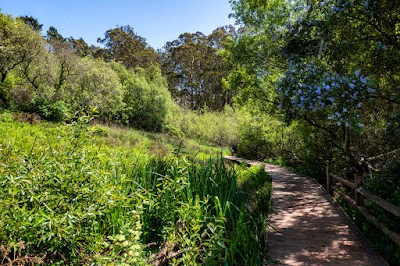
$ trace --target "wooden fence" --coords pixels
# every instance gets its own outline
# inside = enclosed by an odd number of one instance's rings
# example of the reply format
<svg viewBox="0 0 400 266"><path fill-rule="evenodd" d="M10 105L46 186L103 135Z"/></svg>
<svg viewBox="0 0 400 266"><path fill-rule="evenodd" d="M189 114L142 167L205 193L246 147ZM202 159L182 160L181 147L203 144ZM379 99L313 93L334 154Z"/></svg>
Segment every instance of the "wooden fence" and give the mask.
<svg viewBox="0 0 400 266"><path fill-rule="evenodd" d="M329 172L329 166L326 167L327 190L331 195L335 194L349 203L360 211L364 216L400 247L400 234L389 229L368 211L365 207L365 199L376 204L388 212L400 218L400 207L397 206L385 200L366 189L363 185L364 177L359 175L355 176L353 181L350 181L335 175ZM341 186L349 188L353 191L353 197L347 195L338 189L334 185L334 181L338 182Z"/></svg>

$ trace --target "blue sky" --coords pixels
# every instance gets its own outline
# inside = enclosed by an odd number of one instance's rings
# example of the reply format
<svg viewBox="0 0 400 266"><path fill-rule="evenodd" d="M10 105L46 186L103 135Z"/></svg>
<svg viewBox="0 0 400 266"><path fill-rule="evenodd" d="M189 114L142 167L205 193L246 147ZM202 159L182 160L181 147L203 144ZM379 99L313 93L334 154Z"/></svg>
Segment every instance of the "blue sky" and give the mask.
<svg viewBox="0 0 400 266"><path fill-rule="evenodd" d="M229 0L0 0L0 8L2 13L10 14L14 16L34 16L43 26L44 33L52 25L65 37L83 38L87 43L97 45L97 37L104 37L104 32L119 25L131 25L137 34L145 38L150 45L156 49L161 48L168 41L175 40L181 34L185 32L193 33L199 31L208 34L217 27L235 23L227 17L231 11Z"/></svg>

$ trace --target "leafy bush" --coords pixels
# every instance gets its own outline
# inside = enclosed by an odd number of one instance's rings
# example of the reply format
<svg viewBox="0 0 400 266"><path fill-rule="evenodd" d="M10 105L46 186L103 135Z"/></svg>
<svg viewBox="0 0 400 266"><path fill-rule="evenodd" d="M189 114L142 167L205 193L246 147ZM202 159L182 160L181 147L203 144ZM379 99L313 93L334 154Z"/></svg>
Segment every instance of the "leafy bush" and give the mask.
<svg viewBox="0 0 400 266"><path fill-rule="evenodd" d="M30 108L29 106L29 111L35 113L39 114L43 119L48 119L50 116L50 104L48 100L45 97L41 96L35 96L31 101Z"/></svg>
<svg viewBox="0 0 400 266"><path fill-rule="evenodd" d="M165 80L161 75L160 71L151 72L155 76L151 76L148 72L152 71L152 69L145 70L139 68L134 71L136 72L131 72L124 84L124 98L125 108L123 111L123 116L127 117L127 123L132 126L149 131L162 131L165 127L169 110L175 105L172 100Z"/></svg>
<svg viewBox="0 0 400 266"><path fill-rule="evenodd" d="M269 158L275 158L285 155L290 144L290 134L291 128L286 125L279 120L279 117L275 117L259 112L253 113L244 109L239 117L238 142L236 147L236 153L240 156L247 158L262 160Z"/></svg>
<svg viewBox="0 0 400 266"><path fill-rule="evenodd" d="M400 163L397 161L392 161L387 165L383 171L379 173L374 175L366 180L366 185L368 189L372 191L383 198L384 198L396 205L400 207Z"/></svg>
<svg viewBox="0 0 400 266"><path fill-rule="evenodd" d="M35 96L31 101L29 107L26 111L37 114L43 119L50 121L60 122L64 122L71 118L71 112L69 108L65 102L61 100L52 102L41 96Z"/></svg>
<svg viewBox="0 0 400 266"><path fill-rule="evenodd" d="M262 160L272 155L273 148L271 144L267 140L262 125L258 125L254 126L254 125L245 124L241 126L239 141L237 145L237 154L245 158L255 159Z"/></svg>
<svg viewBox="0 0 400 266"><path fill-rule="evenodd" d="M14 121L13 119L13 115L11 113L7 112L2 112L0 109L0 122L7 122L9 123Z"/></svg>
<svg viewBox="0 0 400 266"><path fill-rule="evenodd" d="M188 138L192 138L207 143L220 146L234 146L237 142L237 133L238 125L237 114L230 108L227 106L223 112L215 112L204 110L201 112L197 112L183 109L180 120L180 126L182 131Z"/></svg>
<svg viewBox="0 0 400 266"><path fill-rule="evenodd" d="M64 122L71 118L71 114L69 109L67 105L64 101L57 101L50 105L50 111L49 120L57 122Z"/></svg>

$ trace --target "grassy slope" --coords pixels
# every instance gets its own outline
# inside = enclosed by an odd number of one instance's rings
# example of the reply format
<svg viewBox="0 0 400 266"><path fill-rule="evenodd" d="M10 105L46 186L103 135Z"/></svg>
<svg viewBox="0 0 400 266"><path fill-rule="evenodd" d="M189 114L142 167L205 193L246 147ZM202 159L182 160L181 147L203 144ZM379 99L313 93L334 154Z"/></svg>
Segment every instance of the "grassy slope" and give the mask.
<svg viewBox="0 0 400 266"><path fill-rule="evenodd" d="M77 125L55 125L46 123L34 125L10 122L0 122L0 202L2 206L0 210L0 258L24 262L43 262L47 264L105 264L110 263L143 265L164 261L172 265L185 264L239 264L256 265L261 263L264 256L263 235L268 207L268 202L271 186L269 177L260 169L241 166L233 168L225 165L220 159L221 149L200 145L193 141L173 139L165 135L145 133L126 129L110 128L101 126L87 127L83 118Z"/></svg>

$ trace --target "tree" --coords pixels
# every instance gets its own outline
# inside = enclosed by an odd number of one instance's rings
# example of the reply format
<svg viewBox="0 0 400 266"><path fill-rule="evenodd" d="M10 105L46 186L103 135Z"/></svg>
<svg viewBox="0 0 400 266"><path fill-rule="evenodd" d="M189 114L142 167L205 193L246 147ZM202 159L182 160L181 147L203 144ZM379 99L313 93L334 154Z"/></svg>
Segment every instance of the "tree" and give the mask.
<svg viewBox="0 0 400 266"><path fill-rule="evenodd" d="M288 27L289 34L284 49L291 64L284 80L285 83L291 77L290 73L303 69L304 76L300 81L305 80L304 85L308 86L307 93L320 93L320 104L324 104L330 108L318 117L304 109L312 107L300 99L307 99L307 95L302 90L303 98L301 98L299 91L295 92L298 85L294 84L283 86L282 99L286 100L286 113L290 115L299 115L307 122L325 131L337 143L342 143L336 146L349 158L351 164L360 174L368 170L367 165L360 160L361 156L371 156L398 148L398 146L388 147L385 143L394 136L387 136L381 125L390 126L389 122L394 119L399 111L399 94L397 88L399 87L400 33L396 28L400 25L400 7L393 2L357 1L344 2L340 1L327 1L323 3L315 1L309 3L302 16ZM370 133L363 128L367 126L375 129L380 134ZM375 139L374 143L367 139Z"/></svg>
<svg viewBox="0 0 400 266"><path fill-rule="evenodd" d="M387 145L387 139L394 139L387 133L398 134L399 128L393 127L391 121L395 120L400 110L399 83L400 33L398 29L400 24L400 6L394 1L342 1L338 0L318 1L273 1L240 0L231 2L235 11L235 17L243 26L243 32L235 42L232 51L233 62L237 63L239 69L244 69L247 73L251 73L254 79L264 81L276 76L274 87L280 102L279 106L289 120L301 121L312 127L321 140L346 159L355 172L364 173L368 169L366 163L361 158L375 155L397 149L399 145Z"/></svg>
<svg viewBox="0 0 400 266"><path fill-rule="evenodd" d="M35 52L35 56L24 60L20 65L16 67L14 73L17 78L15 84L11 90L11 99L20 109L25 110L29 105L32 99L36 95L48 96L52 90L51 77L49 71L47 71L51 61L52 56L45 47L45 40L41 36L37 36L35 47L32 47L32 52Z"/></svg>
<svg viewBox="0 0 400 266"><path fill-rule="evenodd" d="M61 42L65 42L66 40L58 31L55 27L51 26L50 26L47 32L46 37L47 41L51 43L56 41Z"/></svg>
<svg viewBox="0 0 400 266"><path fill-rule="evenodd" d="M101 119L108 121L116 117L116 115L123 109L123 88L117 74L107 63L100 59L92 59L75 57L76 62L73 67L76 68L74 76L69 76L68 81L62 86L62 95L57 100L62 100L69 104L73 110L78 110L91 107L95 107L98 109Z"/></svg>
<svg viewBox="0 0 400 266"><path fill-rule="evenodd" d="M37 19L31 16L19 16L21 17L17 17L17 19L21 20L26 24L32 28L32 29L36 31L41 32L43 25L44 24L40 24Z"/></svg>
<svg viewBox="0 0 400 266"><path fill-rule="evenodd" d="M93 52L91 48L82 38L76 39L72 38L74 37L68 37L66 41L68 42L72 49L75 53L77 55L80 57L82 57L91 56L92 52Z"/></svg>
<svg viewBox="0 0 400 266"><path fill-rule="evenodd" d="M82 70L81 68L83 67L79 58L74 52L68 43L59 41L58 39L53 39L50 43L51 47L50 51L52 55L52 60L50 64L47 69L51 77L54 90L54 99L62 99L63 95L64 86L73 80Z"/></svg>
<svg viewBox="0 0 400 266"><path fill-rule="evenodd" d="M163 74L167 77L168 83L174 97L178 99L182 104L187 106L192 109L200 109L206 106L214 110L219 110L223 109L224 105L231 103L231 93L224 90L223 85L223 80L228 74L230 68L219 53L227 40L234 31L232 27L221 28L216 29L211 35L206 36L200 32L193 34L186 33L179 36L177 40L169 42L165 45L162 59Z"/></svg>
<svg viewBox="0 0 400 266"><path fill-rule="evenodd" d="M227 43L224 54L231 66L232 70L226 80L227 87L231 90L236 90L237 92L235 99L239 104L244 104L249 101L258 105L258 109L273 113L276 111L277 99L275 88L275 83L286 67L286 62L281 55L281 48L284 42L283 37L286 33L285 27L296 14L295 10L292 6L293 1L277 0L268 1L248 0L232 0L231 3L234 13L230 15L235 18L240 27L234 37Z"/></svg>
<svg viewBox="0 0 400 266"><path fill-rule="evenodd" d="M104 45L103 55L106 61L110 61L114 60L123 64L126 68L131 69L137 67L141 67L145 68L157 63L158 56L156 52L146 43L146 39L136 34L131 26L121 26L106 31L104 39L98 38L98 42Z"/></svg>
<svg viewBox="0 0 400 266"><path fill-rule="evenodd" d="M0 92L0 101L2 101L5 106L8 106L9 102L8 96L10 88L5 87L6 80L10 72L18 67L22 64L26 64L33 61L38 55L43 48L43 42L41 42L41 37L38 32L32 30L30 27L20 20L16 20L9 16L0 13L0 47L1 51L0 56L0 83L1 87Z"/></svg>

